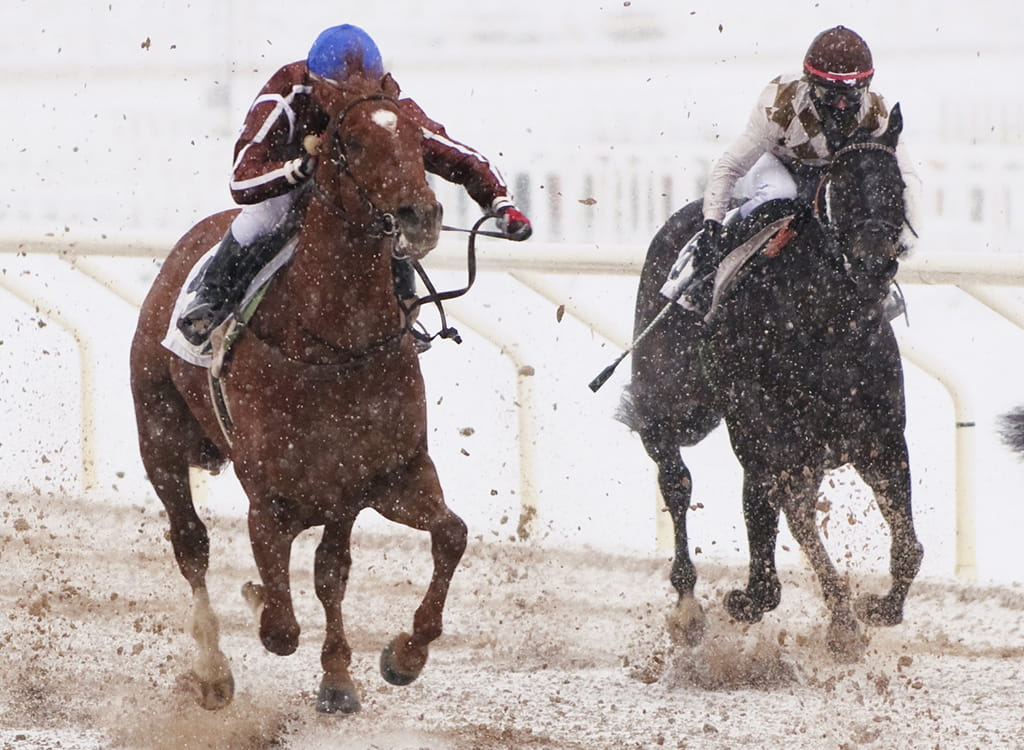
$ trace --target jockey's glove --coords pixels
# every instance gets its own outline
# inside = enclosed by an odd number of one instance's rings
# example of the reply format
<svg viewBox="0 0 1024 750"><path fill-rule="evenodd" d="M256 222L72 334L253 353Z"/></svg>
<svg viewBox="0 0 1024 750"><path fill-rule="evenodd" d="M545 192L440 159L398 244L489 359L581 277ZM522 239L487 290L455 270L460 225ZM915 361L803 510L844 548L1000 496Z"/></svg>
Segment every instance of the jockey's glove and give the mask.
<svg viewBox="0 0 1024 750"><path fill-rule="evenodd" d="M314 173L316 165L316 157L307 153L288 162L284 165L285 176L289 183L294 185L309 179Z"/></svg>
<svg viewBox="0 0 1024 750"><path fill-rule="evenodd" d="M703 231L698 239L694 254L694 260L695 272L701 276L711 272L718 263L725 245L724 240L725 229L721 222L711 219L705 219L703 226Z"/></svg>
<svg viewBox="0 0 1024 750"><path fill-rule="evenodd" d="M528 239L532 233L532 225L528 218L511 203L498 208L496 219L498 228L510 239L516 241L522 241Z"/></svg>

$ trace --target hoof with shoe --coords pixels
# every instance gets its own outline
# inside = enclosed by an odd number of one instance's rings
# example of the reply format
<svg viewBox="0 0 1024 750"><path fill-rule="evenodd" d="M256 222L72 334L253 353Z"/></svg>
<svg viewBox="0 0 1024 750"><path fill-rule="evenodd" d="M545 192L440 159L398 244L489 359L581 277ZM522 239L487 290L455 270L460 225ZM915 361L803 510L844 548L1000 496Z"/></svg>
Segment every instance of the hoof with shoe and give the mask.
<svg viewBox="0 0 1024 750"><path fill-rule="evenodd" d="M319 713L330 714L338 713L347 714L358 712L362 707L355 686L350 682L346 684L330 685L325 677L321 684L317 698L316 709Z"/></svg>
<svg viewBox="0 0 1024 750"><path fill-rule="evenodd" d="M248 581L241 588L241 595L257 619L261 616L263 608L265 604L265 595L263 585Z"/></svg>
<svg viewBox="0 0 1024 750"><path fill-rule="evenodd" d="M859 623L851 613L847 615L834 615L829 625L826 637L826 645L835 660L840 663L853 663L861 660L866 651L867 643Z"/></svg>
<svg viewBox="0 0 1024 750"><path fill-rule="evenodd" d="M706 633L707 625L706 616L700 604L693 596L680 599L676 607L667 617L667 627L671 641L675 644L693 648L702 642Z"/></svg>
<svg viewBox="0 0 1024 750"><path fill-rule="evenodd" d="M903 613L902 606L896 605L887 597L882 597L874 595L867 595L858 599L855 603L855 610L859 619L867 625L879 627L895 626L901 623L903 619Z"/></svg>
<svg viewBox="0 0 1024 750"><path fill-rule="evenodd" d="M232 702L234 693L234 684L233 677L230 673L217 679L208 681L203 680L195 671L191 671L181 678L184 688L191 693L200 707L211 711L223 709Z"/></svg>
<svg viewBox="0 0 1024 750"><path fill-rule="evenodd" d="M380 659L380 671L385 680L393 685L402 686L412 683L419 675L427 659L427 652L425 647L420 655L409 647L410 636L406 633L402 633L395 638L383 649Z"/></svg>
<svg viewBox="0 0 1024 750"><path fill-rule="evenodd" d="M732 590L726 595L724 604L727 611L732 618L740 622L753 623L759 622L762 618L764 610L756 606L753 600L745 590Z"/></svg>

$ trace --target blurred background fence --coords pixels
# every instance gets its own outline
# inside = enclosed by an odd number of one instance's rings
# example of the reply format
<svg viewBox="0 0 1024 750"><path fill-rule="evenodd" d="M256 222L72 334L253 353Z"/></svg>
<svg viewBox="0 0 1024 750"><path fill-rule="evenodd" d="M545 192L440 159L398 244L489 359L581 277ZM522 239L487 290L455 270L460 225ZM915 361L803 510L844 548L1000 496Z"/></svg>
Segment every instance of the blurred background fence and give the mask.
<svg viewBox="0 0 1024 750"><path fill-rule="evenodd" d="M320 28L344 21L360 24L376 37L397 80L450 134L491 156L536 225L535 239L517 251L538 261L533 269L516 260L517 246L485 241L480 250L485 270L473 294L452 309L467 343L438 346L422 360L430 391L434 453L453 504L481 536L517 537L524 496L537 505L533 539L642 551L654 550L660 524L651 466L635 438L610 418L629 365L595 397L585 385L628 341L636 270L649 239L669 214L700 193L710 162L742 127L761 87L777 73L797 70L808 40L825 27L844 22L870 40L878 70L874 86L905 111L907 148L923 185L912 267L956 253L951 267L972 270L967 275L917 276L907 286L912 325L898 329L907 359L911 446L918 518L926 528L926 573L950 576L957 568L958 502L967 464L979 577L1015 581L1024 579L1024 562L1011 555L1024 514L1021 465L997 442L997 415L1024 398L1019 386L1022 296L1017 286L1024 206L1024 91L1006 82L1024 68L1024 22L1003 2L953 3L796 2L774 8L751 2L516 3L515 12L451 2L302 3L302 13L265 0L127 5L55 0L9 4L0 36L0 93L21 116L0 120L0 235L0 492L69 493L116 503L155 503L136 455L125 362L138 304L167 248L195 220L229 205L226 180L235 133L256 90L280 64L302 57ZM739 510L739 477L722 430L690 453L702 509L693 524L694 542L707 556L741 560L745 547ZM885 543L872 520L851 553L852 563L884 571ZM448 223L469 226L479 212L457 189L439 183ZM244 507L230 476L209 486L211 506L233 513ZM462 241L448 236L435 264L439 283L462 281L452 262ZM868 518L855 480L838 482L852 516ZM588 254L617 263L617 272L587 266Z"/></svg>

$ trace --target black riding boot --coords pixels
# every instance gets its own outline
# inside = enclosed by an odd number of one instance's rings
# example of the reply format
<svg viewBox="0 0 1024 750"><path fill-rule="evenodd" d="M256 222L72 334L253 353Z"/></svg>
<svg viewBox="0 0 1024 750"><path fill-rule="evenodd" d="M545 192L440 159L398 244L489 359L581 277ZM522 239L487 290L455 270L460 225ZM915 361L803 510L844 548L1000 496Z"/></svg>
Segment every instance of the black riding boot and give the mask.
<svg viewBox="0 0 1024 750"><path fill-rule="evenodd" d="M201 346L207 339L211 331L221 324L235 308L262 264L254 257L251 249L243 246L236 240L229 229L214 254L190 285L188 291L196 293L177 321L177 326L187 341L194 346Z"/></svg>
<svg viewBox="0 0 1024 750"><path fill-rule="evenodd" d="M681 297L680 304L685 308L704 316L709 312L713 298L715 276L718 265L727 253L723 236L718 235L710 241L700 238L694 250L691 280Z"/></svg>
<svg viewBox="0 0 1024 750"><path fill-rule="evenodd" d="M713 297L714 279L717 264L706 258L702 263L695 256L694 260L693 273L689 286L683 294L681 300L682 307L704 316L710 309Z"/></svg>

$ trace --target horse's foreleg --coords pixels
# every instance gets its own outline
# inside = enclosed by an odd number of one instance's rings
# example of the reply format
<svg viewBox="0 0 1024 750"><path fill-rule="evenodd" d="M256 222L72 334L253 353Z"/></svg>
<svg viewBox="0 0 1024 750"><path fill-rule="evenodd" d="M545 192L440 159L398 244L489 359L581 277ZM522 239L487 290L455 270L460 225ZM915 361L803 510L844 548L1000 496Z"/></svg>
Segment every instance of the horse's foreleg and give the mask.
<svg viewBox="0 0 1024 750"><path fill-rule="evenodd" d="M750 559L747 588L729 591L725 600L726 609L733 618L746 622L758 622L764 613L778 606L781 595L781 586L778 578L775 559L775 550L778 531L779 503L770 496L769 489L775 482L753 476L747 471L744 478L743 495L743 512L747 533Z"/></svg>
<svg viewBox="0 0 1024 750"><path fill-rule="evenodd" d="M668 619L669 632L674 642L693 647L700 643L706 633L706 614L694 595L697 573L689 553L687 523L687 516L692 495L692 480L690 472L680 456L678 444L665 445L652 439L644 439L645 448L658 466L658 484L664 501L673 523L674 537L674 551L670 580L678 595L676 607Z"/></svg>
<svg viewBox="0 0 1024 750"><path fill-rule="evenodd" d="M321 655L321 661L324 673L318 693L317 710L323 713L352 713L358 711L360 707L356 686L349 673L352 652L345 637L343 625L342 606L351 566L350 540L352 519L327 524L315 555L315 588L317 596L324 608L326 619L326 633Z"/></svg>
<svg viewBox="0 0 1024 750"><path fill-rule="evenodd" d="M862 656L866 645L858 622L853 611L848 584L838 573L821 538L817 524L815 498L822 474L818 472L805 476L801 476L801 480L785 490L783 502L789 528L811 565L820 583L826 605L832 615L826 637L827 647L836 658L843 661L856 661Z"/></svg>
<svg viewBox="0 0 1024 750"><path fill-rule="evenodd" d="M889 593L882 597L871 595L861 597L856 604L857 614L865 623L876 626L891 626L902 622L904 604L911 584L919 571L923 555L923 547L917 538L912 515L910 474L905 440L901 437L893 445L874 451L858 470L865 482L874 492L879 509L890 529L890 571L892 583Z"/></svg>
<svg viewBox="0 0 1024 750"><path fill-rule="evenodd" d="M465 550L467 539L466 524L446 506L432 461L424 454L404 474L381 493L371 505L391 521L430 532L433 569L430 584L414 616L412 633L402 633L395 637L383 651L380 660L381 673L388 682L397 685L407 685L417 678L427 660L430 643L441 635L443 610L452 576Z"/></svg>
<svg viewBox="0 0 1024 750"><path fill-rule="evenodd" d="M251 586L243 587L243 594L259 614L259 629L261 641L267 650L278 655L289 655L297 649L300 629L294 614L290 591L290 554L293 540L302 529L295 519L287 500L278 498L270 500L250 497L250 508L248 518L249 534L255 562L263 585L257 589Z"/></svg>

